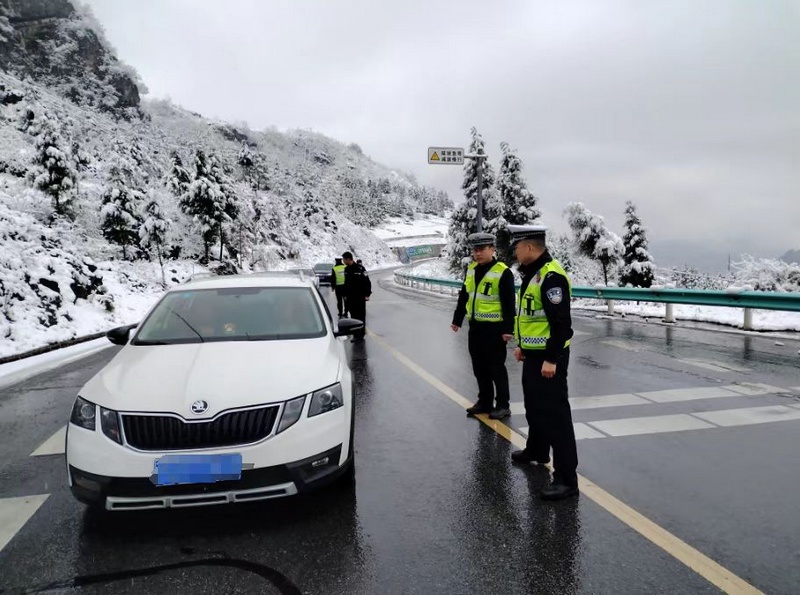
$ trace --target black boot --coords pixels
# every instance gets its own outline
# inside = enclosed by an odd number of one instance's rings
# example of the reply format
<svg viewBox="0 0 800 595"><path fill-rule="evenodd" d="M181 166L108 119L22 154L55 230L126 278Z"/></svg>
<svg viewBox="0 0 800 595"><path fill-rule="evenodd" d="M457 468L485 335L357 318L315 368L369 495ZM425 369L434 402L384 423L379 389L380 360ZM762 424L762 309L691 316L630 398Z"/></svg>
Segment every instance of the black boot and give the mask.
<svg viewBox="0 0 800 595"><path fill-rule="evenodd" d="M492 409L491 406L485 406L479 401L472 406L466 409L467 412L467 416L473 416L486 413L491 413Z"/></svg>

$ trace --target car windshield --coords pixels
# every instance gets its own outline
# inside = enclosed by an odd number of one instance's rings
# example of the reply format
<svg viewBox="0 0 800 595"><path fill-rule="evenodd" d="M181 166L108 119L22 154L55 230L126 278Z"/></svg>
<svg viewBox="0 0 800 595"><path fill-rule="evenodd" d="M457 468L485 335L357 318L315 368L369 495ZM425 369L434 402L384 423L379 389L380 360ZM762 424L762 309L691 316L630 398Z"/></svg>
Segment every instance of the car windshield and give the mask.
<svg viewBox="0 0 800 595"><path fill-rule="evenodd" d="M167 294L143 323L132 342L135 345L189 343L213 341L232 341L283 340L322 337L327 333L320 310L311 288L299 287L241 287L235 288L205 289L178 291Z"/></svg>
<svg viewBox="0 0 800 595"><path fill-rule="evenodd" d="M332 270L333 266L332 264L323 263L319 263L314 265L314 270L318 272L329 272Z"/></svg>

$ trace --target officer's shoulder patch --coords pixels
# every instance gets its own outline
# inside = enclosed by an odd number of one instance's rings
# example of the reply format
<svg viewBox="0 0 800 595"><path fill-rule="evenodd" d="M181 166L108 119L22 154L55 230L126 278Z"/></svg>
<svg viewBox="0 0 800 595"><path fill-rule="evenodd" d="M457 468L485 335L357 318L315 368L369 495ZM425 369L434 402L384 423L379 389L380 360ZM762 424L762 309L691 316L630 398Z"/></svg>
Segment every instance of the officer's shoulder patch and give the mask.
<svg viewBox="0 0 800 595"><path fill-rule="evenodd" d="M546 295L549 301L555 305L560 304L563 298L563 293L561 287L555 287L546 291Z"/></svg>

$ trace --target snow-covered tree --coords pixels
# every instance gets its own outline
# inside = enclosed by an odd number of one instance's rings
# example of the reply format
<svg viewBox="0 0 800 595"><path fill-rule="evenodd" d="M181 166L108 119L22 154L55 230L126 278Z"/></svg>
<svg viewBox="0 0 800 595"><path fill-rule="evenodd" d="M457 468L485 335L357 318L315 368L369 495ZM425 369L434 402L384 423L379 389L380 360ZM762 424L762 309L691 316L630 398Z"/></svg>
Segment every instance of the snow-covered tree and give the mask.
<svg viewBox="0 0 800 595"><path fill-rule="evenodd" d="M9 19L12 14L11 9L3 3L0 3L0 43L4 43L9 41L13 35L14 29L11 25Z"/></svg>
<svg viewBox="0 0 800 595"><path fill-rule="evenodd" d="M165 182L167 187L174 196L178 198L182 197L187 191L192 179L190 173L184 168L183 163L179 154L176 150L173 150L170 157L170 168L167 174Z"/></svg>
<svg viewBox="0 0 800 595"><path fill-rule="evenodd" d="M139 238L139 245L146 250L155 250L162 273L162 284L166 285L163 262L163 249L170 222L165 218L159 201L155 196L151 196L143 211L143 220L138 230Z"/></svg>
<svg viewBox="0 0 800 595"><path fill-rule="evenodd" d="M233 221L236 217L238 210L228 176L216 156L207 157L202 149L197 149L195 156L195 169L194 176L187 190L179 200L179 205L182 211L191 217L202 237L204 245L204 260L208 262L210 246L219 238L221 245L220 258L222 258L224 243L224 225Z"/></svg>
<svg viewBox="0 0 800 595"><path fill-rule="evenodd" d="M652 285L655 277L655 266L652 258L648 250L648 243L645 230L642 225L633 202L627 201L626 206L625 233L623 238L624 248L623 265L620 277L620 285L648 288Z"/></svg>
<svg viewBox="0 0 800 595"><path fill-rule="evenodd" d="M255 164L255 157L247 141L243 141L237 158L237 164L241 167L244 181L248 181L252 180L252 170Z"/></svg>
<svg viewBox="0 0 800 595"><path fill-rule="evenodd" d="M510 248L510 238L505 230L506 224L521 225L534 224L540 217L540 212L536 205L537 199L529 189L522 175L522 162L506 142L500 144L502 156L497 182L496 193L499 198L499 202L502 207L502 218L498 219L492 230L497 236L498 257L510 265L514 260L513 252Z"/></svg>
<svg viewBox="0 0 800 595"><path fill-rule="evenodd" d="M464 274L465 268L469 261L470 249L467 243L467 237L477 231L477 213L478 167L483 166L481 192L484 205L483 219L488 225L494 219L487 219L487 204L494 206L494 195L492 191L495 181L495 174L487 159L470 159L465 161L464 170L464 179L462 185L465 195L465 202L458 206L451 217L449 228L449 236L450 240L448 247L450 269L455 274ZM468 153L473 154L485 154L485 142L474 126L471 130L472 138Z"/></svg>
<svg viewBox="0 0 800 595"><path fill-rule="evenodd" d="M232 173L231 168L219 158L216 154L212 153L209 157L209 173L219 188L221 193L221 202L217 206L217 219L219 227L220 239L220 261L223 257L225 241L225 234L231 227L238 217L240 211L238 198L233 186Z"/></svg>
<svg viewBox="0 0 800 595"><path fill-rule="evenodd" d="M606 228L603 217L590 212L582 203L571 203L565 211L570 226L574 234L576 242L581 253L588 257L598 260L602 266L605 284L608 285L608 276L609 268L618 262L624 252L622 241L617 235Z"/></svg>
<svg viewBox="0 0 800 595"><path fill-rule="evenodd" d="M573 272L574 266L572 252L572 243L566 235L552 235L547 240L547 244L548 250L555 260L559 262L567 273Z"/></svg>
<svg viewBox="0 0 800 595"><path fill-rule="evenodd" d="M64 149L64 143L54 126L47 120L42 125L40 134L36 137L36 152L34 158L34 167L28 174L33 186L49 195L52 199L56 214L73 218L74 191L77 175L70 157Z"/></svg>
<svg viewBox="0 0 800 595"><path fill-rule="evenodd" d="M110 169L107 187L103 195L101 210L101 229L104 237L109 241L122 247L124 260L129 258L128 247L137 243L140 224L137 215L136 203L138 198L128 186L125 174L115 165Z"/></svg>

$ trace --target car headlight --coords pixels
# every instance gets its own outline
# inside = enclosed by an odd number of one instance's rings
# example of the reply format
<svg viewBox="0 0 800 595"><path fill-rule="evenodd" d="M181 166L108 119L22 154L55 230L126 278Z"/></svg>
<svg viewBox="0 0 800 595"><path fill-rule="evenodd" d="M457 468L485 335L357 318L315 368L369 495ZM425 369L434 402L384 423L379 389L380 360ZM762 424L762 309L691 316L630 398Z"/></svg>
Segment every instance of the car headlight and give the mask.
<svg viewBox="0 0 800 595"><path fill-rule="evenodd" d="M90 430L95 430L96 424L96 405L78 396L73 407L71 415L70 422L80 427Z"/></svg>
<svg viewBox="0 0 800 595"><path fill-rule="evenodd" d="M312 397L311 403L309 408L308 417L312 417L323 413L331 411L343 406L343 398L341 384L338 383L315 392Z"/></svg>
<svg viewBox="0 0 800 595"><path fill-rule="evenodd" d="M104 434L112 440L122 445L122 442L119 415L116 411L100 407L101 426Z"/></svg>
<svg viewBox="0 0 800 595"><path fill-rule="evenodd" d="M295 424L300 418L302 414L306 397L302 396L286 402L276 433L280 433Z"/></svg>

